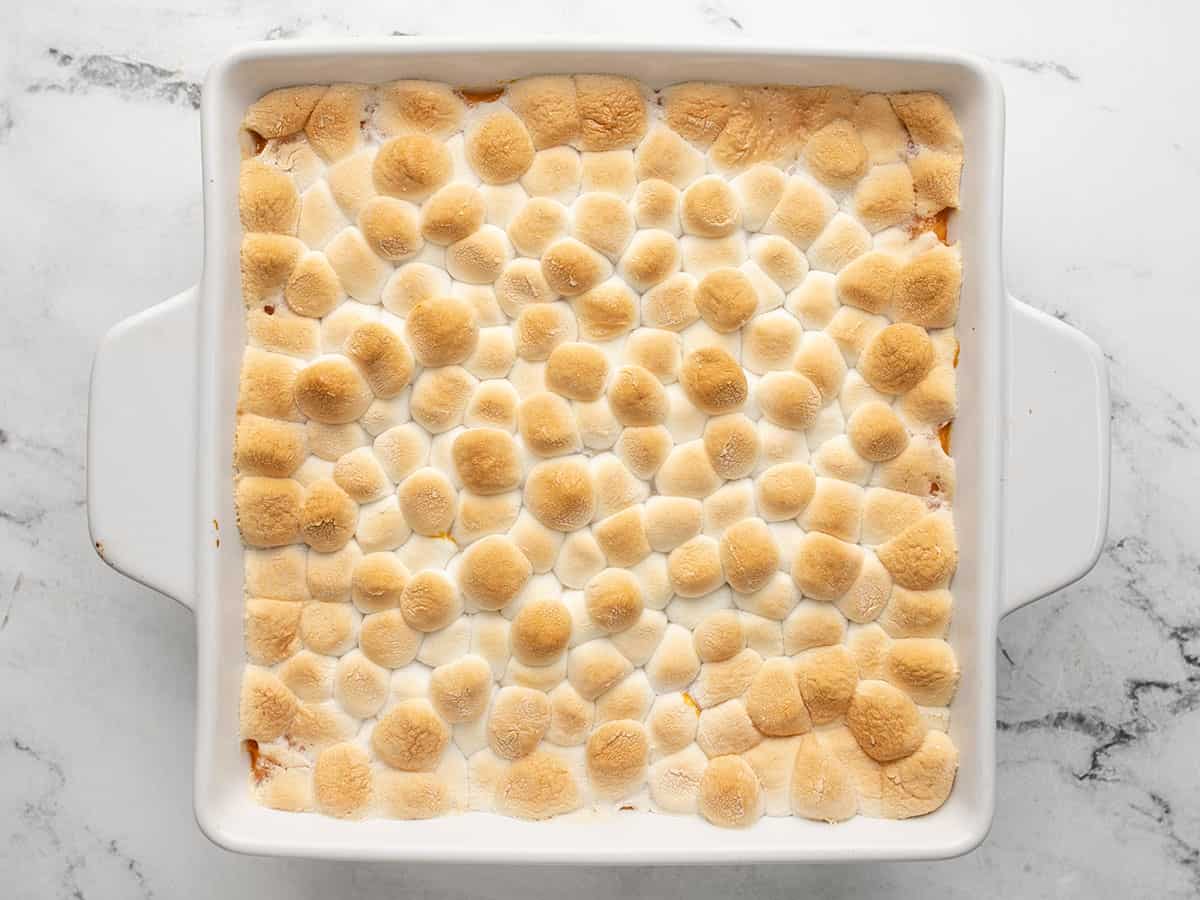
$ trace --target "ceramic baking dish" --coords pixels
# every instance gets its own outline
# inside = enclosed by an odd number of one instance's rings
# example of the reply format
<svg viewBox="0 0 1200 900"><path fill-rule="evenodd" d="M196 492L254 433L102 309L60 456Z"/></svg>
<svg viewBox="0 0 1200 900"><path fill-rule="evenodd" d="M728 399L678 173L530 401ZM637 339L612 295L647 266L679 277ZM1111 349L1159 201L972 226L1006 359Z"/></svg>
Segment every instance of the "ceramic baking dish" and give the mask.
<svg viewBox="0 0 1200 900"><path fill-rule="evenodd" d="M218 845L248 853L355 859L634 864L926 859L964 854L982 841L993 817L995 787L995 663L997 622L1007 612L1078 579L1096 562L1105 535L1108 503L1109 401L1105 363L1097 346L1078 332L1008 296L1002 274L1001 233L1004 108L1000 83L982 62L958 54L827 49L731 48L540 41L500 43L407 38L367 42L279 42L239 48L213 67L204 86L202 108L205 227L204 267L200 284L115 326L99 347L92 377L88 437L88 520L97 552L114 568L195 610L198 668L194 803L199 826ZM952 429L959 488L955 507L961 562L953 585L956 601L950 639L962 663L962 679L952 709L951 734L962 755L957 781L947 804L928 816L901 822L858 817L835 826L793 818L764 818L743 832L717 829L700 819L640 812L568 822L530 823L477 812L427 821L350 821L260 808L247 790L247 761L238 737L238 695L242 663L242 554L235 523L231 461L239 367L244 338L238 263L238 127L246 106L269 90L293 84L425 78L478 87L533 73L609 72L635 77L655 87L686 80L846 85L876 91L926 89L941 92L952 103L965 137L962 207L950 227L964 247L965 273L958 327L960 413Z"/></svg>

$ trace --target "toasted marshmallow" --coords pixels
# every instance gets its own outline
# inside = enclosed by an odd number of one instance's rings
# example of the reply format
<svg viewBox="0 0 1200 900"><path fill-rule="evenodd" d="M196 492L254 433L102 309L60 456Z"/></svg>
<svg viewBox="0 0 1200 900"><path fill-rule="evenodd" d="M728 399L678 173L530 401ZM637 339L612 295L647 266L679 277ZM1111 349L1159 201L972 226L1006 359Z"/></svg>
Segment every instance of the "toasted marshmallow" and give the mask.
<svg viewBox="0 0 1200 900"><path fill-rule="evenodd" d="M588 580L604 568L606 561L603 551L594 536L589 531L577 531L569 534L563 541L554 568L554 573L565 586L581 590Z"/></svg>
<svg viewBox="0 0 1200 900"><path fill-rule="evenodd" d="M690 352L684 358L680 375L680 383L687 397L696 408L710 415L717 415L737 411L745 404L749 391L745 373L735 359L727 352L716 347L709 347Z"/></svg>
<svg viewBox="0 0 1200 900"><path fill-rule="evenodd" d="M572 238L562 238L552 243L544 250L541 261L542 272L549 286L557 293L563 296L572 297L583 294L605 281L612 274L612 265L604 256L586 245Z"/></svg>
<svg viewBox="0 0 1200 900"><path fill-rule="evenodd" d="M299 635L305 646L316 653L327 655L340 656L352 647L355 639L355 617L348 605L328 603L310 603L305 605L302 611L299 626Z"/></svg>
<svg viewBox="0 0 1200 900"><path fill-rule="evenodd" d="M617 269L618 274L635 290L643 293L678 272L681 264L681 255L678 241L670 232L659 229L650 229L637 232L624 251Z"/></svg>
<svg viewBox="0 0 1200 900"><path fill-rule="evenodd" d="M633 667L608 639L596 639L583 644L570 651L567 662L567 677L572 685L585 700L594 700L614 685L629 675Z"/></svg>
<svg viewBox="0 0 1200 900"><path fill-rule="evenodd" d="M371 734L370 743L376 755L390 767L404 771L429 771L436 767L447 747L450 737L449 727L436 715L429 701L410 699L397 703L381 716Z"/></svg>
<svg viewBox="0 0 1200 900"><path fill-rule="evenodd" d="M658 229L677 237L681 232L679 209L680 203L680 193L678 189L666 181L655 179L640 181L635 191L632 202L633 213L638 226L644 229Z"/></svg>
<svg viewBox="0 0 1200 900"><path fill-rule="evenodd" d="M600 152L584 152L581 157L581 189L585 192L605 192L613 194L623 200L628 200L633 194L636 182L634 158L632 152L627 150L612 150Z"/></svg>
<svg viewBox="0 0 1200 900"><path fill-rule="evenodd" d="M595 720L597 724L623 720L632 720L640 723L648 714L655 695L648 682L646 675L640 671L636 671L600 696L595 703Z"/></svg>
<svg viewBox="0 0 1200 900"><path fill-rule="evenodd" d="M700 670L701 662L694 647L692 635L687 628L677 624L669 624L656 650L643 668L651 684L660 695L668 692L681 690L691 684Z"/></svg>
<svg viewBox="0 0 1200 900"><path fill-rule="evenodd" d="M726 267L736 268L746 261L748 252L745 236L739 230L723 238L706 238L688 234L681 239L681 247L684 271L695 278L701 278L715 269Z"/></svg>
<svg viewBox="0 0 1200 900"><path fill-rule="evenodd" d="M814 724L818 725L830 723L844 715L854 693L858 680L857 665L848 650L842 644L815 648L801 652L794 660L797 679L802 696Z"/></svg>
<svg viewBox="0 0 1200 900"><path fill-rule="evenodd" d="M699 312L695 301L696 281L691 275L679 273L668 278L645 293L642 299L641 315L643 323L650 327L676 332L681 331L699 319Z"/></svg>
<svg viewBox="0 0 1200 900"><path fill-rule="evenodd" d="M925 729L915 705L902 691L882 681L868 680L859 683L846 712L847 725L865 753L878 762L888 762L907 756L916 750L924 739Z"/></svg>
<svg viewBox="0 0 1200 900"><path fill-rule="evenodd" d="M898 321L930 328L943 328L952 325L957 315L959 293L961 286L961 264L957 249L939 245L913 258L898 272L893 297L893 314Z"/></svg>
<svg viewBox="0 0 1200 900"><path fill-rule="evenodd" d="M690 694L702 709L718 705L728 700L742 696L749 687L762 664L762 658L756 651L746 648L725 660L704 663L695 682L689 689Z"/></svg>
<svg viewBox="0 0 1200 900"><path fill-rule="evenodd" d="M571 208L571 235L614 261L619 257L635 231L633 216L624 202L617 197L604 192L591 192L581 195Z"/></svg>
<svg viewBox="0 0 1200 900"><path fill-rule="evenodd" d="M939 638L945 636L952 610L952 598L947 590L913 591L900 587L894 587L890 598L879 618L879 624L892 638Z"/></svg>
<svg viewBox="0 0 1200 900"><path fill-rule="evenodd" d="M534 155L531 165L521 179L521 186L533 197L547 197L560 203L571 203L579 193L583 169L579 153L573 148L566 146L558 146L540 150Z"/></svg>
<svg viewBox="0 0 1200 900"><path fill-rule="evenodd" d="M787 176L778 168L771 165L759 164L750 168L732 180L731 185L740 200L743 226L750 231L758 231L765 225L782 196L787 182Z"/></svg>
<svg viewBox="0 0 1200 900"><path fill-rule="evenodd" d="M791 656L816 647L831 646L841 643L846 635L846 621L838 609L830 605L809 600L801 601L783 623L784 653Z"/></svg>
<svg viewBox="0 0 1200 900"><path fill-rule="evenodd" d="M762 790L757 777L748 763L739 756L725 755L711 759L700 780L697 805L700 812L709 822L722 827L748 827L761 817L763 810Z"/></svg>
<svg viewBox="0 0 1200 900"><path fill-rule="evenodd" d="M959 668L954 652L944 640L926 638L907 638L891 642L886 651L883 662L883 677L890 683L907 693L915 703L928 706L941 706L948 705L956 689L959 676Z"/></svg>
<svg viewBox="0 0 1200 900"><path fill-rule="evenodd" d="M832 197L807 176L798 175L789 178L773 210L764 223L761 230L767 234L781 235L803 250L808 250L835 213L836 205Z"/></svg>
<svg viewBox="0 0 1200 900"><path fill-rule="evenodd" d="M879 558L898 585L912 590L928 590L945 587L957 567L957 548L952 521L948 513L933 513L912 524L899 534L880 546L877 551Z"/></svg>
<svg viewBox="0 0 1200 900"><path fill-rule="evenodd" d="M887 326L877 333L866 345L858 362L858 367L865 380L875 389L885 394L899 394L908 391L918 383L932 367L934 362L933 345L924 329L914 325L901 323Z"/></svg>

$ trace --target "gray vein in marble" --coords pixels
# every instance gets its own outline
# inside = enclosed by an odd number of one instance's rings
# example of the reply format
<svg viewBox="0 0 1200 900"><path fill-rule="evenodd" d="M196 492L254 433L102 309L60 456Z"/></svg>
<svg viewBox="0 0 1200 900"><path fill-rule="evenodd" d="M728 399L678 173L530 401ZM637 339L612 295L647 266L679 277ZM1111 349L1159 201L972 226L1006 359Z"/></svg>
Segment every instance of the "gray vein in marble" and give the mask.
<svg viewBox="0 0 1200 900"><path fill-rule="evenodd" d="M67 785L67 777L62 765L28 743L14 736L7 743L15 752L39 765L49 776L50 782L35 799L25 801L18 818L31 830L42 833L57 856L61 856L61 878L59 895L79 900L86 900L78 874L88 866L88 855L75 842L64 840L59 818L64 806L61 796ZM99 836L93 828L85 824L82 828L100 847L105 855L112 858L134 881L139 896L153 899L154 893L138 860L124 850L118 840Z"/></svg>
<svg viewBox="0 0 1200 900"><path fill-rule="evenodd" d="M7 100L0 103L0 145L6 144L14 126L14 121L12 116L11 107Z"/></svg>
<svg viewBox="0 0 1200 900"><path fill-rule="evenodd" d="M25 89L27 93L58 92L72 94L81 93L97 88L114 90L126 97L160 100L200 109L201 84L183 78L180 72L168 69L146 61L118 55L98 54L76 56L52 47L46 51L49 57L66 75L31 82Z"/></svg>
<svg viewBox="0 0 1200 900"><path fill-rule="evenodd" d="M702 5L701 11L706 21L711 25L716 25L732 29L740 32L745 31L742 23L736 18L728 13L722 4L718 2L707 2Z"/></svg>
<svg viewBox="0 0 1200 900"><path fill-rule="evenodd" d="M15 604L17 595L22 586L24 578L24 572L19 572L16 577L12 587L9 593L7 605L5 607L3 615L0 619L0 632L3 632L8 626L13 608Z"/></svg>
<svg viewBox="0 0 1200 900"><path fill-rule="evenodd" d="M1200 847L1190 843L1180 835L1175 819L1174 809L1167 799L1156 792L1151 791L1146 793L1152 805L1151 810L1129 803L1130 808L1146 817L1157 826L1159 831L1168 837L1172 854L1179 865L1187 870L1196 888L1200 892Z"/></svg>
<svg viewBox="0 0 1200 900"><path fill-rule="evenodd" d="M1067 66L1054 60L1035 59L1023 57L998 58L997 62L1035 74L1052 73L1072 82L1079 82L1081 79L1079 75Z"/></svg>

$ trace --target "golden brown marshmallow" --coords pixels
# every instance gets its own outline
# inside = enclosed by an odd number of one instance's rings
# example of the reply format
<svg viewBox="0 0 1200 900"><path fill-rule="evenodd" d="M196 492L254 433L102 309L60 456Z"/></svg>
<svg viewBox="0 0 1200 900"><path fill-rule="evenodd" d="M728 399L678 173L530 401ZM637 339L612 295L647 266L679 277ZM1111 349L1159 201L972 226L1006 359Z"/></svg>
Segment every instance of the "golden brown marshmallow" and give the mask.
<svg viewBox="0 0 1200 900"><path fill-rule="evenodd" d="M511 250L505 232L495 226L485 225L467 237L452 244L446 250L446 270L453 279L471 284L491 284L499 278L511 258Z"/></svg>
<svg viewBox="0 0 1200 900"><path fill-rule="evenodd" d="M565 342L572 340L577 336L577 328L573 313L568 305L560 303L536 303L521 307L513 326L514 339L517 356L528 361L546 361L554 349Z"/></svg>
<svg viewBox="0 0 1200 900"><path fill-rule="evenodd" d="M496 808L499 812L526 819L537 820L548 818L568 812L578 807L581 802L579 788L568 766L556 755L543 751L537 751L514 762L501 777L496 789Z"/></svg>
<svg viewBox="0 0 1200 900"><path fill-rule="evenodd" d="M883 676L889 683L903 690L915 703L925 706L945 706L950 703L958 683L959 669L955 655L949 644L942 640L925 638L906 638L892 642L887 649L883 663Z"/></svg>
<svg viewBox="0 0 1200 900"><path fill-rule="evenodd" d="M635 225L632 214L621 199L611 194L600 192L592 192L581 195L574 205L571 232L572 236L602 253L611 260L615 260L622 252L635 231Z"/></svg>
<svg viewBox="0 0 1200 900"><path fill-rule="evenodd" d="M802 513L812 499L817 484L811 466L801 463L780 463L766 469L756 480L756 498L758 510L766 521L780 521L797 517Z"/></svg>
<svg viewBox="0 0 1200 900"><path fill-rule="evenodd" d="M860 406L850 417L847 424L847 435L856 452L865 459L872 462L882 462L893 459L904 450L908 442L908 433L901 421L887 405L878 401L871 401Z"/></svg>
<svg viewBox="0 0 1200 900"><path fill-rule="evenodd" d="M743 478L753 470L758 461L760 442L757 429L752 421L740 412L710 419L704 429L703 444L713 469L720 478L731 480Z"/></svg>
<svg viewBox="0 0 1200 900"><path fill-rule="evenodd" d="M318 102L327 90L325 85L282 88L269 92L249 107L242 121L242 127L266 139L282 138L302 130Z"/></svg>
<svg viewBox="0 0 1200 900"><path fill-rule="evenodd" d="M458 495L449 479L445 475L433 468L423 468L411 473L401 484L398 491L398 501L406 522L416 533L434 537L446 534L454 520Z"/></svg>
<svg viewBox="0 0 1200 900"><path fill-rule="evenodd" d="M724 178L715 175L701 178L693 183L683 192L681 200L681 223L685 233L707 238L719 238L728 236L738 229L741 223L741 207L737 196Z"/></svg>
<svg viewBox="0 0 1200 900"><path fill-rule="evenodd" d="M898 273L893 295L893 306L895 319L929 328L941 328L951 326L956 318L962 277L960 260L954 249L939 245L913 258Z"/></svg>
<svg viewBox="0 0 1200 900"><path fill-rule="evenodd" d="M313 794L319 810L342 819L364 815L373 793L372 774L366 752L355 744L341 743L324 749L317 757L313 770Z"/></svg>
<svg viewBox="0 0 1200 900"><path fill-rule="evenodd" d="M583 591L589 619L605 632L610 633L625 631L635 623L640 616L644 607L643 591L638 580L626 570L611 568L598 573L589 580Z"/></svg>
<svg viewBox="0 0 1200 900"><path fill-rule="evenodd" d="M745 404L748 394L748 384L742 368L728 352L714 345L693 351L685 356L681 369L680 382L689 400L700 410L711 415L718 415L737 411Z"/></svg>
<svg viewBox="0 0 1200 900"><path fill-rule="evenodd" d="M594 401L602 396L608 372L608 360L602 352L592 345L584 342L571 342L558 345L548 356L545 374L546 385L548 389L569 399L580 401Z"/></svg>
<svg viewBox="0 0 1200 900"><path fill-rule="evenodd" d="M445 139L459 129L466 108L460 97L445 84L430 81L404 80L380 85L377 118L385 134L425 133Z"/></svg>
<svg viewBox="0 0 1200 900"><path fill-rule="evenodd" d="M670 232L659 229L648 229L636 233L624 251L618 269L619 275L635 290L643 293L679 271L681 260L679 242Z"/></svg>
<svg viewBox="0 0 1200 900"><path fill-rule="evenodd" d="M457 364L465 360L475 348L478 340L479 327L475 311L467 301L452 296L417 302L410 311L406 320L406 332L417 360L424 366L437 367Z"/></svg>
<svg viewBox="0 0 1200 900"><path fill-rule="evenodd" d="M839 645L819 647L803 652L794 658L797 681L801 693L814 725L829 724L844 715L853 697L858 680L857 664L845 646Z"/></svg>
<svg viewBox="0 0 1200 900"><path fill-rule="evenodd" d="M446 724L437 716L429 702L421 699L407 699L390 708L379 720L371 734L371 746L377 756L390 767L406 771L430 771L436 766L449 742L450 732Z"/></svg>
<svg viewBox="0 0 1200 900"><path fill-rule="evenodd" d="M740 615L734 610L718 610L706 616L694 630L694 638L697 654L703 662L720 662L731 658L738 654L745 646L745 635Z"/></svg>
<svg viewBox="0 0 1200 900"><path fill-rule="evenodd" d="M506 184L516 181L529 169L534 157L534 145L527 129L519 118L507 110L502 110L490 114L466 130L466 154L470 165L486 184Z"/></svg>
<svg viewBox="0 0 1200 900"><path fill-rule="evenodd" d="M900 690L882 681L865 680L859 682L846 712L846 723L864 752L879 762L889 762L909 755L919 747L924 737L925 729L915 703Z"/></svg>
<svg viewBox="0 0 1200 900"><path fill-rule="evenodd" d="M334 161L350 154L359 146L366 93L365 86L352 84L336 84L328 89L314 107L306 123L305 130L309 144L325 161Z"/></svg>
<svg viewBox="0 0 1200 900"><path fill-rule="evenodd" d="M534 466L527 476L524 492L526 507L543 525L558 531L573 531L589 523L595 514L596 504L596 489L587 465L576 458L541 462Z"/></svg>
<svg viewBox="0 0 1200 900"><path fill-rule="evenodd" d="M586 151L609 151L634 146L645 133L647 115L640 85L631 79L608 75L577 75L575 79L577 107L579 115L581 148Z"/></svg>
<svg viewBox="0 0 1200 900"><path fill-rule="evenodd" d="M762 814L761 786L752 768L741 757L726 754L710 760L700 781L698 797L699 812L710 822L721 827L746 827L754 823Z"/></svg>
<svg viewBox="0 0 1200 900"><path fill-rule="evenodd" d="M796 430L804 430L814 422L822 404L821 393L809 378L796 372L769 372L758 383L756 393L758 405L767 420L781 427Z"/></svg>
<svg viewBox="0 0 1200 900"><path fill-rule="evenodd" d="M519 485L521 478L521 469L517 446L508 432L492 428L479 428L465 430L455 438L452 447L452 458L458 475L466 489L481 495L493 495L513 490Z"/></svg>
<svg viewBox="0 0 1200 900"><path fill-rule="evenodd" d="M898 323L887 326L868 342L858 362L858 368L864 379L875 389L885 394L901 394L918 384L935 362L933 345L924 329L912 324Z"/></svg>
<svg viewBox="0 0 1200 900"><path fill-rule="evenodd" d="M452 161L445 145L424 134L411 134L388 140L380 147L373 164L372 175L375 187L380 193L412 201L422 200L448 181L452 172Z"/></svg>
<svg viewBox="0 0 1200 900"><path fill-rule="evenodd" d="M557 241L565 235L568 222L567 210L559 203L543 197L534 197L523 206L508 224L507 233L517 251L526 256L541 257ZM558 250L555 261L563 281L568 281L575 277L595 277L597 282L607 275L591 276L589 266L597 268L603 273L603 257L599 263L586 254L571 250L572 245Z"/></svg>
<svg viewBox="0 0 1200 900"><path fill-rule="evenodd" d="M952 599L949 591L943 589L928 591L913 591L897 586L893 590L889 601L879 618L879 624L892 638L944 638L952 612Z"/></svg>
<svg viewBox="0 0 1200 900"><path fill-rule="evenodd" d="M300 211L300 199L291 175L257 159L249 159L242 162L239 178L239 212L242 228L248 232L273 232L283 234L295 234Z"/></svg>
<svg viewBox="0 0 1200 900"><path fill-rule="evenodd" d="M574 142L578 138L580 131L580 119L574 80L568 76L536 76L518 80L508 86L506 99L509 105L523 121L534 145L538 150Z"/></svg>
<svg viewBox="0 0 1200 900"><path fill-rule="evenodd" d="M503 535L489 535L473 544L464 552L458 572L458 580L464 596L467 600L485 610L498 610L508 605L528 582L532 574L532 565L511 538Z"/></svg>
<svg viewBox="0 0 1200 900"><path fill-rule="evenodd" d="M390 609L386 611L365 616L360 627L359 646L367 658L379 665L395 669L409 664L416 657L422 634L408 626L399 609Z"/></svg>
<svg viewBox="0 0 1200 900"><path fill-rule="evenodd" d="M589 737L585 750L586 767L590 784L599 796L615 800L630 793L644 780L649 758L649 742L644 726L639 722L628 718L602 723Z"/></svg>
<svg viewBox="0 0 1200 900"><path fill-rule="evenodd" d="M353 330L345 343L345 353L359 364L375 396L386 399L397 396L411 381L414 369L413 355L399 335L387 326L378 322L365 322Z"/></svg>
<svg viewBox="0 0 1200 900"><path fill-rule="evenodd" d="M858 218L872 233L891 226L902 224L912 219L915 209L914 179L908 165L899 162L874 167L857 186L854 196L854 206Z"/></svg>
<svg viewBox="0 0 1200 900"><path fill-rule="evenodd" d="M431 196L421 209L420 232L424 239L442 247L464 239L478 230L485 223L486 207L483 196L478 189L470 185L456 182L443 187Z"/></svg>
<svg viewBox="0 0 1200 900"><path fill-rule="evenodd" d="M878 556L898 585L913 590L930 590L946 586L957 567L957 546L953 526L948 514L931 514L912 525L877 549Z"/></svg>
<svg viewBox="0 0 1200 900"><path fill-rule="evenodd" d="M572 238L566 238L556 241L546 248L541 260L542 272L551 289L562 296L573 297L584 293L601 284L612 272L611 263L599 253L586 245Z"/></svg>
<svg viewBox="0 0 1200 900"><path fill-rule="evenodd" d="M653 328L679 332L698 320L700 316L695 299L697 282L692 276L685 273L677 273L646 292L642 299L642 318L645 325Z"/></svg>
<svg viewBox="0 0 1200 900"><path fill-rule="evenodd" d="M251 662L266 666L274 665L288 658L299 649L298 632L301 604L289 601L252 598L246 599L243 632L247 656Z"/></svg>
<svg viewBox="0 0 1200 900"><path fill-rule="evenodd" d="M529 666L541 666L548 665L558 660L566 649L570 638L571 628L570 615L566 607L560 600L551 598L535 598L523 604L513 620L510 637L513 656L519 661Z"/></svg>
<svg viewBox="0 0 1200 900"><path fill-rule="evenodd" d="M392 552L377 552L364 555L358 560L354 568L351 585L353 601L359 610L366 613L380 612L398 605L410 576L408 570Z"/></svg>
<svg viewBox="0 0 1200 900"><path fill-rule="evenodd" d="M804 733L811 729L811 719L800 693L792 660L777 657L766 660L755 676L749 687L745 698L746 710L755 727L765 735L774 736L786 736Z"/></svg>
<svg viewBox="0 0 1200 900"><path fill-rule="evenodd" d="M563 397L547 392L539 392L521 401L518 411L518 428L526 447L537 456L550 457L576 452L581 448L581 439L577 423L568 402Z"/></svg>
<svg viewBox="0 0 1200 900"><path fill-rule="evenodd" d="M487 733L489 748L498 756L505 759L518 759L532 752L545 734L550 724L551 707L547 696L540 691L525 687L507 686L500 690L492 706L487 723Z"/></svg>
<svg viewBox="0 0 1200 900"><path fill-rule="evenodd" d="M274 234L253 233L243 236L240 255L241 284L244 302L248 305L257 303L284 286L305 250L304 244L292 237Z"/></svg>
<svg viewBox="0 0 1200 900"><path fill-rule="evenodd" d="M235 434L234 447L235 464L240 472L252 475L261 475L281 478L292 474L303 461L306 454L306 443L304 430L298 425L249 414L239 416Z"/></svg>
<svg viewBox="0 0 1200 900"><path fill-rule="evenodd" d="M644 427L661 424L668 411L667 397L661 383L652 373L637 365L620 367L615 373L607 391L609 404L615 417L623 426Z"/></svg>
<svg viewBox="0 0 1200 900"><path fill-rule="evenodd" d="M732 588L740 593L752 593L763 587L779 568L780 557L779 550L769 529L761 519L747 518L726 529L720 540L720 557L725 576Z"/></svg>
<svg viewBox="0 0 1200 900"><path fill-rule="evenodd" d="M424 569L411 577L405 587L400 600L400 609L407 624L416 630L427 633L437 631L444 628L456 619L463 610L462 599L457 588L442 572Z"/></svg>
<svg viewBox="0 0 1200 900"><path fill-rule="evenodd" d="M388 261L397 262L407 260L418 254L425 243L418 222L417 210L410 202L381 196L373 198L364 205L358 216L358 226L371 250L378 256Z"/></svg>
<svg viewBox="0 0 1200 900"><path fill-rule="evenodd" d="M796 545L792 568L792 576L798 586L805 595L818 600L835 601L845 594L858 575L862 565L862 552L860 548L815 530L804 535Z"/></svg>
<svg viewBox="0 0 1200 900"><path fill-rule="evenodd" d="M619 278L612 278L574 298L572 306L578 321L580 336L592 341L604 342L616 339L630 332L638 323L638 301L632 291Z"/></svg>
<svg viewBox="0 0 1200 900"><path fill-rule="evenodd" d="M753 285L745 273L737 269L725 267L712 270L700 280L696 288L694 299L699 314L714 331L724 334L738 331L752 318L758 306L758 297Z"/></svg>

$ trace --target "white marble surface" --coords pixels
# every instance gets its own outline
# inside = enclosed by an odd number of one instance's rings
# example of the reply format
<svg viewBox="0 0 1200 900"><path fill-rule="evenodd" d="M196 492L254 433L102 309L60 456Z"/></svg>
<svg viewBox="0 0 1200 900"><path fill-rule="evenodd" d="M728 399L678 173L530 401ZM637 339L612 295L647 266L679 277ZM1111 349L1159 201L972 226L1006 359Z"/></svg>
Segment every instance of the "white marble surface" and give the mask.
<svg viewBox="0 0 1200 900"><path fill-rule="evenodd" d="M864 895L971 897L1195 896L1200 889L1200 551L1197 539L1200 355L1194 350L1200 292L1192 215L1200 194L1200 120L1194 109L1200 62L1192 44L1200 17L1186 4L1095 2L1083 11L1037 0L959 6L943 0L822 5L721 0L539 4L446 0L420 5L357 0L328 5L257 2L15 0L0 52L0 281L5 293L0 359L0 892L6 897L287 897L370 896L574 898L675 894L695 898ZM1109 544L1098 568L1078 585L1012 615L1000 626L998 810L989 841L967 857L943 864L583 871L329 864L244 858L213 848L197 830L191 812L194 656L191 613L106 569L90 550L85 521L84 435L89 366L98 339L111 324L197 280L201 249L198 84L208 63L235 42L266 37L452 32L567 33L767 41L916 43L969 49L994 60L1009 97L1006 262L1011 291L1094 335L1110 356L1114 406L1113 499Z"/></svg>

